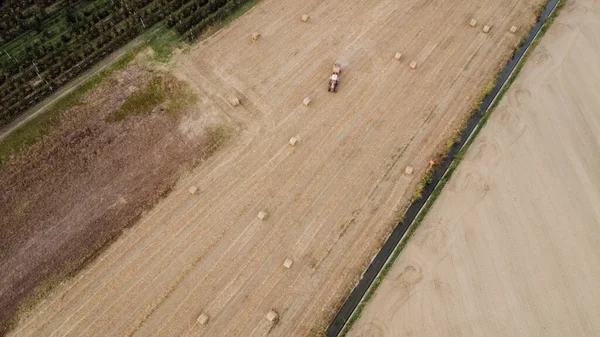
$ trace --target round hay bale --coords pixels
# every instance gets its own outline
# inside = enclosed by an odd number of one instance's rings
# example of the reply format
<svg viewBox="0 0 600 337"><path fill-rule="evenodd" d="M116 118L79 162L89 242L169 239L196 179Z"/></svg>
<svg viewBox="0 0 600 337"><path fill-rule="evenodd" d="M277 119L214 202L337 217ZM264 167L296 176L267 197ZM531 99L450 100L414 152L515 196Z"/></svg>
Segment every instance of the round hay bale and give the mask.
<svg viewBox="0 0 600 337"><path fill-rule="evenodd" d="M514 33L512 34L516 33L517 29L518 29L517 26L512 26L510 29L510 33Z"/></svg>
<svg viewBox="0 0 600 337"><path fill-rule="evenodd" d="M286 258L283 264L283 266L287 269L291 268L292 264L293 264L293 260L289 258Z"/></svg>
<svg viewBox="0 0 600 337"><path fill-rule="evenodd" d="M261 220L265 220L268 214L264 211L260 211L257 216L257 218Z"/></svg>
<svg viewBox="0 0 600 337"><path fill-rule="evenodd" d="M311 99L307 97L306 96L303 100L303 104L306 106L307 106L311 103Z"/></svg>
<svg viewBox="0 0 600 337"><path fill-rule="evenodd" d="M240 100L236 97L234 97L230 99L230 104L234 107L236 107L240 105Z"/></svg>
<svg viewBox="0 0 600 337"><path fill-rule="evenodd" d="M411 166L407 166L405 169L405 174L409 176L413 174L413 172L414 168Z"/></svg>
<svg viewBox="0 0 600 337"><path fill-rule="evenodd" d="M395 60L400 61L402 56L402 54L398 52L397 52L394 57Z"/></svg>
<svg viewBox="0 0 600 337"><path fill-rule="evenodd" d="M296 135L296 137L291 137L289 141L289 143L291 146L295 146L299 141L299 139Z"/></svg>
<svg viewBox="0 0 600 337"><path fill-rule="evenodd" d="M261 34L257 32L253 32L252 35L252 39L253 41L257 41L261 36Z"/></svg>
<svg viewBox="0 0 600 337"><path fill-rule="evenodd" d="M310 18L308 14L303 14L301 18L301 19L303 22L307 22L309 19Z"/></svg>
<svg viewBox="0 0 600 337"><path fill-rule="evenodd" d="M208 322L209 318L205 313L203 313L197 318L197 322L201 325L204 325Z"/></svg>
<svg viewBox="0 0 600 337"><path fill-rule="evenodd" d="M273 310L271 310L267 313L266 318L267 320L272 323L276 322L278 319L278 314Z"/></svg>

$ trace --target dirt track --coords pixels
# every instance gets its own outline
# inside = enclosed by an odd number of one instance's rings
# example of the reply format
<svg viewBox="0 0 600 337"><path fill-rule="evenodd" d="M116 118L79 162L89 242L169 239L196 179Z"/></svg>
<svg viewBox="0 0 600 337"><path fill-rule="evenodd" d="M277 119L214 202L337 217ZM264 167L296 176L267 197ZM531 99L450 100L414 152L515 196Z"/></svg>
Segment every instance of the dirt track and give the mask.
<svg viewBox="0 0 600 337"><path fill-rule="evenodd" d="M570 1L530 58L515 82L476 140L438 200L399 258L348 336L600 336L600 258L600 207L600 117L599 113L600 69L596 61L600 50L600 3L592 0Z"/></svg>
<svg viewBox="0 0 600 337"><path fill-rule="evenodd" d="M15 329L15 336L112 336L116 335L159 336L260 336L269 333L278 336L300 336L323 326L380 245L399 209L406 203L431 157L459 123L480 91L511 52L527 26L534 22L534 10L544 1L403 1L283 1L264 1L250 13L178 59L178 71L204 92L203 100L215 113L225 116L241 130L231 145L207 161L180 183L173 193L72 281L65 283ZM327 79L336 58L345 66L338 94L326 92ZM280 313L280 322L273 327L263 318L271 307ZM212 317L208 325L201 328L195 320L201 311ZM287 146L288 138L298 134L302 142L294 148ZM186 190L191 184L199 185L201 193L192 197ZM234 108L227 101L234 95L242 99L242 106ZM295 261L290 271L280 267L286 256ZM402 174L407 164L416 167L412 179ZM251 31L259 31L263 37L255 43L250 40ZM270 213L265 222L255 218L261 209ZM517 36L507 32L511 25L522 27ZM482 22L493 27L488 35L481 33ZM477 29L466 24L472 16L479 20ZM306 95L314 101L308 108L300 104ZM307 24L299 20L304 11L312 16ZM411 59L419 62L417 70L407 68ZM401 63L392 58L397 51L404 55ZM192 121L183 127L195 128Z"/></svg>

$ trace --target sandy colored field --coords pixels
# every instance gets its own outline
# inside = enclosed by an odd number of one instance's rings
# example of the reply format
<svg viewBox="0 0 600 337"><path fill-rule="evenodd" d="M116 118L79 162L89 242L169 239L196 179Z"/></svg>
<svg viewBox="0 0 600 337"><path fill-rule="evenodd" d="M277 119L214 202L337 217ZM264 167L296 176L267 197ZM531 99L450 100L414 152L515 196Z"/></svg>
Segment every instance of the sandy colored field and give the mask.
<svg viewBox="0 0 600 337"><path fill-rule="evenodd" d="M393 219L408 199L431 158L466 114L477 95L511 53L521 36L507 32L513 24L523 28L533 23L535 10L543 0L372 1L266 0L245 16L177 60L177 71L204 92L202 98L212 113L226 116L240 131L229 146L212 157L180 183L173 193L72 281L64 284L14 329L14 335L32 336L302 336L323 327L389 231ZM338 94L326 92L327 79L336 58L345 65ZM280 322L273 327L263 318L271 307L280 314ZM195 321L201 311L211 316L208 325L202 327ZM288 138L298 134L302 142L294 148L287 145ZM416 167L412 178L402 175L406 164ZM228 102L233 95L241 98L242 106L232 107ZM202 192L192 197L186 190L194 183ZM280 266L287 256L295 261L290 270ZM255 218L260 209L270 214L264 222ZM477 28L467 27L471 16L480 20ZM489 35L480 32L483 23L493 26ZM262 33L260 41L250 41L253 30ZM300 104L306 95L314 101L308 108ZM299 19L305 11L312 16L307 24ZM420 63L416 71L408 68L410 59ZM404 55L401 63L392 58L397 51ZM185 127L193 131L197 125L191 119Z"/></svg>
<svg viewBox="0 0 600 337"><path fill-rule="evenodd" d="M600 2L591 0L570 1L535 51L471 148L421 226L414 235L348 336L600 336L600 331L600 171L600 96L600 67L597 61L600 50Z"/></svg>

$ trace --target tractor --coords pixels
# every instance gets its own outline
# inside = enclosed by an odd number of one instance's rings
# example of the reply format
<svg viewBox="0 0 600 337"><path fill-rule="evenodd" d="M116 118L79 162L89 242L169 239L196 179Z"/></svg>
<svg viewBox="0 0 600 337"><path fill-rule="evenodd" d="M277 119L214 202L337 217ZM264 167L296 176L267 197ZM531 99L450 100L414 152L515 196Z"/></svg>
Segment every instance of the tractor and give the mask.
<svg viewBox="0 0 600 337"><path fill-rule="evenodd" d="M339 83L339 77L341 74L341 66L339 63L335 63L333 67L333 72L329 80L328 91L331 92L337 92Z"/></svg>

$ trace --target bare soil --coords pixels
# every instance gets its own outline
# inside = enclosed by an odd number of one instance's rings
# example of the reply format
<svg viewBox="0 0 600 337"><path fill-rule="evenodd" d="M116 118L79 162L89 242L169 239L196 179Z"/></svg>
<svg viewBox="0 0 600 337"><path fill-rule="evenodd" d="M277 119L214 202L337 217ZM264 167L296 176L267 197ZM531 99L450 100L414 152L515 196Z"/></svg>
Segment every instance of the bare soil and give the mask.
<svg viewBox="0 0 600 337"><path fill-rule="evenodd" d="M597 61L600 50L600 2L593 0L577 0L568 2L531 56L459 166L423 222L409 242L348 335L353 337L412 336L600 336L600 207L600 96L600 67Z"/></svg>
<svg viewBox="0 0 600 337"><path fill-rule="evenodd" d="M179 130L180 119L162 112L159 105L150 107L149 114L129 117L119 122L107 122L107 116L118 108L133 93L144 87L152 77L161 76L166 83L177 84L176 80L169 74L155 75L133 64L109 78L100 86L89 93L80 104L63 113L60 124L38 143L8 161L0 172L0 268L3 272L0 285L0 326L4 327L23 299L45 289L57 277L63 277L76 271L102 247L116 237L170 190L183 169L193 167L202 156L208 155L209 138L201 132L193 138Z"/></svg>
<svg viewBox="0 0 600 337"><path fill-rule="evenodd" d="M175 72L193 83L211 113L223 117L240 130L231 143L178 182L171 193L76 278L63 285L21 322L13 334L23 336L304 336L321 331L391 230L391 225L409 199L431 160L461 123L481 91L510 56L544 0L371 1L265 0L230 26L175 58ZM343 67L338 93L327 93L327 80L337 59ZM273 326L264 317L271 308L279 313L279 322ZM211 317L204 327L195 321L202 312ZM201 192L192 196L187 191L190 185L197 185ZM286 257L295 261L289 270L281 266ZM291 136L301 137L295 148L287 144ZM412 177L403 173L407 164L415 168ZM472 16L480 22L475 29L467 25ZM487 35L481 31L483 23L493 27ZM265 220L256 219L262 209L269 214ZM241 106L230 105L232 97L240 98ZM308 107L301 104L304 96L313 99ZM512 25L520 27L519 34L508 33ZM419 62L415 71L408 67L411 60ZM252 32L260 32L261 38L252 42ZM400 63L393 58L396 52L404 54ZM300 21L303 13L311 15L307 23ZM196 125L192 119L184 125Z"/></svg>

